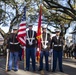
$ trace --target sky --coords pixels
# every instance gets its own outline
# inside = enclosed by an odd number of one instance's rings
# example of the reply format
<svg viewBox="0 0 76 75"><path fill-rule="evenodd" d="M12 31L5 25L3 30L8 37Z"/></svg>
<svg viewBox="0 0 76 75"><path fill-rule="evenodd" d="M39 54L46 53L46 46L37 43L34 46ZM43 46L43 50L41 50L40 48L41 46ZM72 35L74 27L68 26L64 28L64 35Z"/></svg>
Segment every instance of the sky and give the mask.
<svg viewBox="0 0 76 75"><path fill-rule="evenodd" d="M2 27L1 25L0 27L6 34L8 32L9 28L8 26Z"/></svg>

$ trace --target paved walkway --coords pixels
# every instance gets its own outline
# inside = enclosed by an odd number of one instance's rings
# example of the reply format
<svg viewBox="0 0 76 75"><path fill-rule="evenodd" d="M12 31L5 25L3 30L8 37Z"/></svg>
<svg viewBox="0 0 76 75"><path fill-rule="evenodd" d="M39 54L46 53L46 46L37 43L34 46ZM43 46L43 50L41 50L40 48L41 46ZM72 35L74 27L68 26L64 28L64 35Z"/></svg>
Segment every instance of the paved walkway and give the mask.
<svg viewBox="0 0 76 75"><path fill-rule="evenodd" d="M41 74L46 75L76 75L76 59L63 59L63 65L64 73L59 72L58 69L58 67L55 73L50 72L52 71L48 72L44 71L46 70L39 72L40 71L32 72L32 69L30 67L30 71L27 71L23 70L23 61L22 61L19 63L20 67L19 65L19 70L16 72L13 71L13 70L9 72L6 72L5 69L5 58L0 58L0 75L43 75ZM37 67L36 67L37 69L39 68Z"/></svg>

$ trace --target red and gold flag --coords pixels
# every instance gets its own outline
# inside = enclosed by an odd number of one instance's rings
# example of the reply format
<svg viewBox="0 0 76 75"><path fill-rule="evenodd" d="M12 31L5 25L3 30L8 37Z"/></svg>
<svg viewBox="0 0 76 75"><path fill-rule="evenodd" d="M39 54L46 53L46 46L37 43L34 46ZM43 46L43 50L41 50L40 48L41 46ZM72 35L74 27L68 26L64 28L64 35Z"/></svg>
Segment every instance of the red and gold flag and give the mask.
<svg viewBox="0 0 76 75"><path fill-rule="evenodd" d="M38 49L36 53L37 59L38 62L40 60L40 56L41 44L41 20L42 10L42 6L40 5L39 15L38 26L37 35L38 45Z"/></svg>

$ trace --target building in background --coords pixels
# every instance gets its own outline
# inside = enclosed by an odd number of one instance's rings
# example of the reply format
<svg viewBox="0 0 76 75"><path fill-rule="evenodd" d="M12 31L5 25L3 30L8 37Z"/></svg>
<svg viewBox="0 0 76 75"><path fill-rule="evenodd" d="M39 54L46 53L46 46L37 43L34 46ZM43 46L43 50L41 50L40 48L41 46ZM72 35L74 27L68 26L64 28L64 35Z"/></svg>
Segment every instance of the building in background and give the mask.
<svg viewBox="0 0 76 75"><path fill-rule="evenodd" d="M3 45L4 41L4 39L0 33L0 45Z"/></svg>
<svg viewBox="0 0 76 75"><path fill-rule="evenodd" d="M72 40L72 35L68 35L65 40L65 45L66 43L69 48L73 43Z"/></svg>
<svg viewBox="0 0 76 75"><path fill-rule="evenodd" d="M76 30L73 30L75 31L71 32L72 36L72 40L75 45L76 43Z"/></svg>
<svg viewBox="0 0 76 75"><path fill-rule="evenodd" d="M0 55L3 55L4 54L3 47L4 39L0 33Z"/></svg>

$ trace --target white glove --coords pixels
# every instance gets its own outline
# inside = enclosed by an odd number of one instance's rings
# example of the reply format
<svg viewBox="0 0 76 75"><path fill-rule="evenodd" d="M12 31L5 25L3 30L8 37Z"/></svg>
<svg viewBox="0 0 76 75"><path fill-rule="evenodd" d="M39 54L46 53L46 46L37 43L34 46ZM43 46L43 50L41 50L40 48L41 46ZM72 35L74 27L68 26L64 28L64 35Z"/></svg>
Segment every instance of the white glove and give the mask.
<svg viewBox="0 0 76 75"><path fill-rule="evenodd" d="M39 51L39 48L37 48L37 51Z"/></svg>
<svg viewBox="0 0 76 75"><path fill-rule="evenodd" d="M53 50L53 49L51 49L50 51L52 54Z"/></svg>
<svg viewBox="0 0 76 75"><path fill-rule="evenodd" d="M9 49L6 50L8 54L9 50Z"/></svg>

